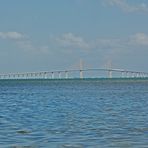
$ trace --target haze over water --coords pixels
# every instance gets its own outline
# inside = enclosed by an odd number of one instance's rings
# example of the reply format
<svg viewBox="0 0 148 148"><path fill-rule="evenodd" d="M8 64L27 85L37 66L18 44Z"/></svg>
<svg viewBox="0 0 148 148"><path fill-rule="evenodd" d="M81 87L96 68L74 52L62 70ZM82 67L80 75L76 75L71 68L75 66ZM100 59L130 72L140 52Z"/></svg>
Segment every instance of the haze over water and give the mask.
<svg viewBox="0 0 148 148"><path fill-rule="evenodd" d="M48 147L53 148L100 148L104 147L129 148L144 148L148 147L148 81L134 80L121 80L95 79L86 80L16 80L0 81L0 148L21 148L25 147L30 148Z"/></svg>

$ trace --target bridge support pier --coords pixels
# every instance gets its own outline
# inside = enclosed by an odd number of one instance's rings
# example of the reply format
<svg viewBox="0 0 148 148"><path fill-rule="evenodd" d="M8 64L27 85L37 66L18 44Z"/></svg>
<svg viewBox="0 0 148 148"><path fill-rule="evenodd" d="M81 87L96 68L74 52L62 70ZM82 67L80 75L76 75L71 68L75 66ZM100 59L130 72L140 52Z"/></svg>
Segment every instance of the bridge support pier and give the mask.
<svg viewBox="0 0 148 148"><path fill-rule="evenodd" d="M54 79L54 72L51 73L51 78Z"/></svg>
<svg viewBox="0 0 148 148"><path fill-rule="evenodd" d="M65 78L68 79L68 71L65 71Z"/></svg>
<svg viewBox="0 0 148 148"><path fill-rule="evenodd" d="M84 71L80 70L80 79L83 79L83 72Z"/></svg>
<svg viewBox="0 0 148 148"><path fill-rule="evenodd" d="M108 78L112 78L112 71L110 69L108 72Z"/></svg>
<svg viewBox="0 0 148 148"><path fill-rule="evenodd" d="M124 78L124 72L122 70L121 74L121 78Z"/></svg>
<svg viewBox="0 0 148 148"><path fill-rule="evenodd" d="M61 78L61 72L58 72L58 76L60 80Z"/></svg>

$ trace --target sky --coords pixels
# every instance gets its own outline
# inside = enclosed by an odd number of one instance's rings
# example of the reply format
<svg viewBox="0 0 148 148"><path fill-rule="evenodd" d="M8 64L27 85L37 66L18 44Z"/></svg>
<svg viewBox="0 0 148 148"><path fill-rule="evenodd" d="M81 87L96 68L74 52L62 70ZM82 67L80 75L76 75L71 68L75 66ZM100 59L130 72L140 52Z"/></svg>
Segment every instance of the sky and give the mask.
<svg viewBox="0 0 148 148"><path fill-rule="evenodd" d="M102 68L111 65L112 68L118 68L148 72L148 0L27 0L0 0L0 73L19 72L46 71L56 70L75 69L79 68L79 64L80 58L83 62L83 68Z"/></svg>

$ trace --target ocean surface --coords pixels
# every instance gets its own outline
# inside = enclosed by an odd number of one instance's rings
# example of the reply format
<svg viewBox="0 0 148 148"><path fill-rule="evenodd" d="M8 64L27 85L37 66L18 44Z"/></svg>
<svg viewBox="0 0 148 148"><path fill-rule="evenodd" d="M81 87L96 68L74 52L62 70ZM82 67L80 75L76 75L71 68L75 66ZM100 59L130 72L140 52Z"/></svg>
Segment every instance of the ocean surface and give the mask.
<svg viewBox="0 0 148 148"><path fill-rule="evenodd" d="M1 80L0 83L0 148L75 148L148 148L148 80L126 79L88 79L84 80Z"/></svg>

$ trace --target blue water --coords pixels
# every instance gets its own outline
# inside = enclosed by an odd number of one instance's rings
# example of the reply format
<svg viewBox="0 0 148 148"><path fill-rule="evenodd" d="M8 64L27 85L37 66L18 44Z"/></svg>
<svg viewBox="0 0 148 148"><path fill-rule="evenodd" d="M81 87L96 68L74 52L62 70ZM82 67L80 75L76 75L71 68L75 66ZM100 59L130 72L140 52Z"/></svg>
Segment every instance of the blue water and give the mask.
<svg viewBox="0 0 148 148"><path fill-rule="evenodd" d="M19 80L15 81L15 80L0 81L0 148L38 148L42 147L53 148L109 148L148 148L148 80L109 80L105 79L101 80L93 79L95 80Z"/></svg>

